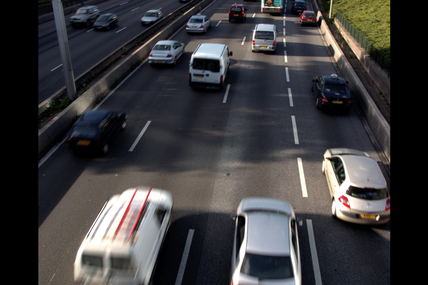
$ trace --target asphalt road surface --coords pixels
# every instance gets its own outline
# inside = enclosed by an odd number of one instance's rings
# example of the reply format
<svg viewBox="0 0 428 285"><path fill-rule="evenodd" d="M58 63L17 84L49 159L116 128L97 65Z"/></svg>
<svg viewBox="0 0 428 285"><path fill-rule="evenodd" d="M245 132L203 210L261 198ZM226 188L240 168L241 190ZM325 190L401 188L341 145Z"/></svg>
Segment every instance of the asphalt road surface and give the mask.
<svg viewBox="0 0 428 285"><path fill-rule="evenodd" d="M377 160L381 161L354 107L346 115L317 110L311 87L312 76L337 73L316 27L301 27L298 16L290 15L291 0L288 4L285 15L275 16L260 13L259 2L245 2L248 9L245 23L228 22L229 1L217 0L203 12L212 19L212 27L205 35L188 35L183 28L171 38L186 43L185 53L174 67L154 67L144 62L99 108L128 112L127 130L117 136L107 155L100 157L77 157L63 144L45 161L39 165L39 284L73 284L73 263L79 246L106 199L129 188L139 185L147 185L171 191L174 201L172 222L159 257L153 284L229 284L234 224L234 216L239 203L246 196L260 196L284 199L293 205L298 221L303 284L390 284L390 224L375 227L350 224L333 218L326 180L321 171L322 156L327 148L348 147L366 151ZM218 91L191 89L188 85L188 63L192 52L200 42L225 43L233 53L229 76L226 81L228 88ZM280 32L276 54L251 53L251 33L256 23L275 23ZM388 186L390 182L388 174L384 171ZM188 258L181 261L186 250ZM137 140L145 126L145 133Z"/></svg>

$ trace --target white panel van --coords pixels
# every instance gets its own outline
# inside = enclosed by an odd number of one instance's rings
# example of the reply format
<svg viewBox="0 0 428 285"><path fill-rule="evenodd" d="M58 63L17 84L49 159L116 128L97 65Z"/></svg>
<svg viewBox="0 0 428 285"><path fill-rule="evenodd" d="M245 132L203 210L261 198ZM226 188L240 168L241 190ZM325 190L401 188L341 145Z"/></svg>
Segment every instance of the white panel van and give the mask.
<svg viewBox="0 0 428 285"><path fill-rule="evenodd" d="M252 52L262 51L266 52L267 51L275 53L276 49L277 39L277 35L278 29L277 31L276 25L270 24L257 24L253 30L252 43Z"/></svg>
<svg viewBox="0 0 428 285"><path fill-rule="evenodd" d="M218 88L224 88L230 64L230 60L229 56L232 56L232 51L229 52L228 46L224 44L212 43L200 43L192 55L189 64L189 85L193 87Z"/></svg>
<svg viewBox="0 0 428 285"><path fill-rule="evenodd" d="M173 202L171 193L164 190L138 186L136 189L128 189L119 195L115 195L106 202L89 230L78 250L74 264L74 281L79 284L148 284L151 278L159 252L169 226Z"/></svg>

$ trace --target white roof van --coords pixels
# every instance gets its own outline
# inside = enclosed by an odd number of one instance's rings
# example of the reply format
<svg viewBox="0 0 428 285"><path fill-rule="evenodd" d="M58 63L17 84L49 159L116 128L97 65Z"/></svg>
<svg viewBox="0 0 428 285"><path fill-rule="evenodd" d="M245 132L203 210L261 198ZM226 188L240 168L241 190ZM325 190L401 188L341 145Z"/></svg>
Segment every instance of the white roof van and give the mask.
<svg viewBox="0 0 428 285"><path fill-rule="evenodd" d="M262 51L267 51L275 53L276 49L277 39L277 29L275 25L271 24L257 24L253 30L252 45L252 50L253 52Z"/></svg>
<svg viewBox="0 0 428 285"><path fill-rule="evenodd" d="M229 50L227 45L215 43L200 43L192 55L189 64L189 85L193 87L218 88L224 88L226 78L230 64L230 57L233 53Z"/></svg>
<svg viewBox="0 0 428 285"><path fill-rule="evenodd" d="M170 222L173 201L170 192L164 190L138 186L136 189L128 189L121 194L112 196L104 205L85 237L77 253L74 265L74 281L80 284L148 284L159 252Z"/></svg>

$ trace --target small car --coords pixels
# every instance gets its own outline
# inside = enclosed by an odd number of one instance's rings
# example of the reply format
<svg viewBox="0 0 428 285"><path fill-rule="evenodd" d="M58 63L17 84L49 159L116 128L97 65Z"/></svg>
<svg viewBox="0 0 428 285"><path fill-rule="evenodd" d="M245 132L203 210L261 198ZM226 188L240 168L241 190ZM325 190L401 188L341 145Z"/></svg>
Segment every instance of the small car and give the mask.
<svg viewBox="0 0 428 285"><path fill-rule="evenodd" d="M332 74L329 76L324 76L314 77L312 80L312 85L311 90L315 93L316 99L316 106L318 109L323 108L331 108L342 109L348 113L352 105L352 100L350 92L348 86L348 82L344 79L337 76L337 74Z"/></svg>
<svg viewBox="0 0 428 285"><path fill-rule="evenodd" d="M159 9L155 9L147 11L143 17L141 19L141 24L144 25L149 25L154 23L158 21L163 17L163 14L160 7Z"/></svg>
<svg viewBox="0 0 428 285"><path fill-rule="evenodd" d="M80 25L89 26L93 24L96 20L98 17L100 13L100 11L97 6L85 6L80 8L79 8L74 15L70 18L70 22L72 26L76 26Z"/></svg>
<svg viewBox="0 0 428 285"><path fill-rule="evenodd" d="M291 13L294 14L300 14L305 10L307 10L306 3L305 1L301 0L297 0L292 3L292 8Z"/></svg>
<svg viewBox="0 0 428 285"><path fill-rule="evenodd" d="M186 30L189 34L191 32L202 33L206 33L208 29L209 29L211 25L211 21L209 17L205 15L201 15L199 12L198 14L191 17L186 25Z"/></svg>
<svg viewBox="0 0 428 285"><path fill-rule="evenodd" d="M83 151L93 151L100 152L105 155L109 149L109 145L119 131L124 130L126 127L127 114L124 112L115 112L107 110L100 110L90 110L84 113L75 123L68 134L67 141L67 145L76 152Z"/></svg>
<svg viewBox="0 0 428 285"><path fill-rule="evenodd" d="M386 224L390 219L390 197L385 179L376 161L365 152L348 148L334 148L327 149L323 156L322 171L325 174L331 198L331 212L333 216L345 221L360 224Z"/></svg>
<svg viewBox="0 0 428 285"><path fill-rule="evenodd" d="M116 14L112 13L108 13L100 16L98 18L93 25L96 30L99 30L104 29L109 30L113 27L117 25L118 21L118 18Z"/></svg>
<svg viewBox="0 0 428 285"><path fill-rule="evenodd" d="M302 285L301 263L301 259L296 217L292 208L288 202L282 200L263 197L247 197L242 200L239 205L235 222L234 238L231 267L231 284L289 284Z"/></svg>
<svg viewBox="0 0 428 285"><path fill-rule="evenodd" d="M244 4L238 4L234 3L229 9L229 22L231 22L231 20L239 20L243 22L245 21L246 17L246 12L247 8L244 7Z"/></svg>
<svg viewBox="0 0 428 285"><path fill-rule="evenodd" d="M171 40L163 40L157 42L152 49L149 55L148 59L150 64L171 64L175 65L177 61L183 54L185 50L185 44L180 42Z"/></svg>
<svg viewBox="0 0 428 285"><path fill-rule="evenodd" d="M305 10L300 16L300 22L302 27L305 24L313 25L317 25L316 15L314 11L310 10Z"/></svg>

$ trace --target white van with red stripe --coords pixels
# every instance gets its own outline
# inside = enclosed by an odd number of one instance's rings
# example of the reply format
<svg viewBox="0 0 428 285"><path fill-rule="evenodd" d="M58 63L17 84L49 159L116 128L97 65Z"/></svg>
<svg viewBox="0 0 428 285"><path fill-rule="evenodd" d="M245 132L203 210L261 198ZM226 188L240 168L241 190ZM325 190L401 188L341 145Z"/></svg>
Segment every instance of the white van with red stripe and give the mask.
<svg viewBox="0 0 428 285"><path fill-rule="evenodd" d="M104 205L85 237L77 253L74 265L74 281L79 284L148 284L151 278L160 249L170 223L173 202L171 193L164 190L138 186L127 190L121 194L112 196Z"/></svg>

